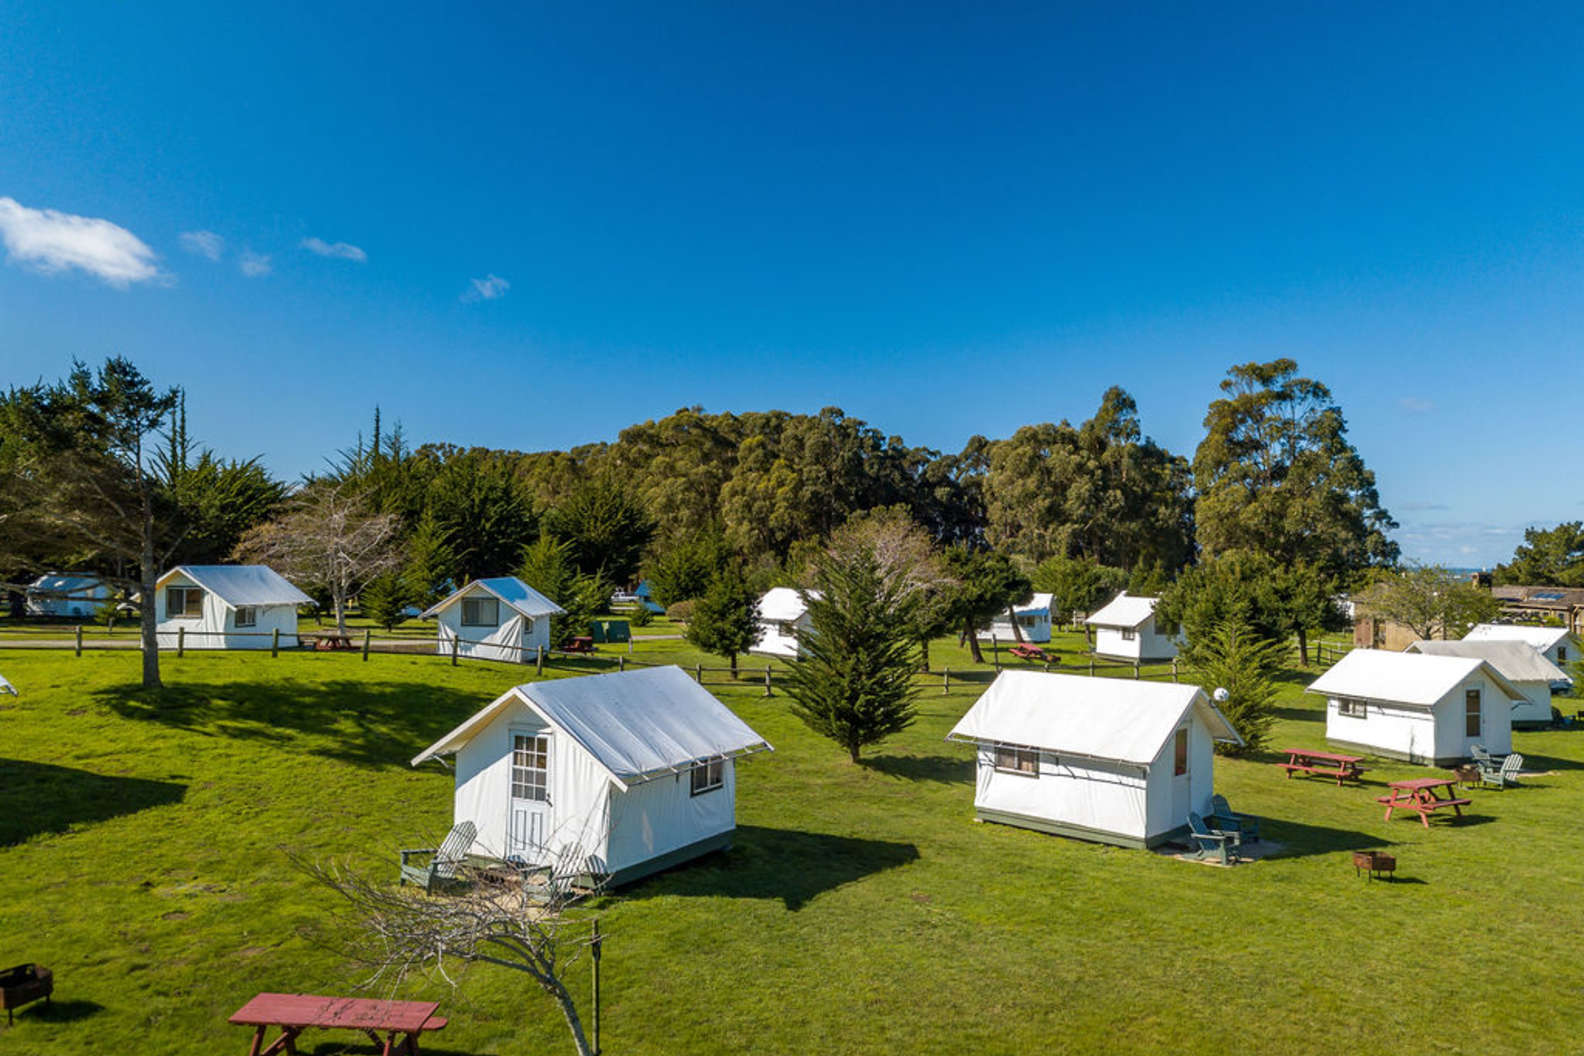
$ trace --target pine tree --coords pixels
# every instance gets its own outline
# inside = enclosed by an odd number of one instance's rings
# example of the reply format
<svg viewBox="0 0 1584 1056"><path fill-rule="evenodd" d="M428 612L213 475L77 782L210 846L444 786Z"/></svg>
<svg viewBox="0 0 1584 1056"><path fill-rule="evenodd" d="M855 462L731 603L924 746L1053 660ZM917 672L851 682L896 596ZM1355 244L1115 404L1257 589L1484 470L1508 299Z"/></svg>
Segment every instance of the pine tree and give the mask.
<svg viewBox="0 0 1584 1056"><path fill-rule="evenodd" d="M737 678L737 657L747 653L759 636L757 596L738 568L729 568L717 574L698 603L685 632L686 640L710 653L727 657L733 678Z"/></svg>
<svg viewBox="0 0 1584 1056"><path fill-rule="evenodd" d="M1242 738L1243 745L1216 745L1220 752L1237 755L1258 751L1267 742L1275 716L1274 709L1277 692L1273 677L1281 666L1282 646L1277 642L1261 638L1247 625L1233 618L1221 620L1195 652L1196 675L1208 693L1223 688L1227 696L1216 704Z"/></svg>
<svg viewBox="0 0 1584 1056"><path fill-rule="evenodd" d="M912 681L919 659L908 629L913 623L903 584L887 578L873 552L859 549L828 555L815 572L816 590L807 594L810 631L799 641L805 657L790 668L788 692L793 701L791 709L808 727L842 745L856 763L861 750L909 727L915 719L918 688Z"/></svg>

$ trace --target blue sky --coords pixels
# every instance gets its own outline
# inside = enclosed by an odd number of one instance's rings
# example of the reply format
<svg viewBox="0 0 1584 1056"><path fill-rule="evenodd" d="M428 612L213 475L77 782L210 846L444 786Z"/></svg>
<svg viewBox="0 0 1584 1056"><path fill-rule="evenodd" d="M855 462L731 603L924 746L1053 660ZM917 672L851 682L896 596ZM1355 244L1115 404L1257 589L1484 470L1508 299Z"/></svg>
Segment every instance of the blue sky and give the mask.
<svg viewBox="0 0 1584 1056"><path fill-rule="evenodd" d="M1507 558L1524 525L1584 517L1577 447L1584 220L1584 24L1574 7L1139 7L1131 11L910 5L415 6L0 3L0 384L26 382L117 351L188 392L192 431L226 455L254 456L292 477L351 440L377 402L412 438L533 450L613 437L622 426L696 403L713 410L842 408L912 442L955 451L973 433L1002 437L1026 422L1087 417L1111 383L1134 392L1148 433L1189 455L1228 364L1287 354L1334 389L1411 557L1467 566Z"/></svg>

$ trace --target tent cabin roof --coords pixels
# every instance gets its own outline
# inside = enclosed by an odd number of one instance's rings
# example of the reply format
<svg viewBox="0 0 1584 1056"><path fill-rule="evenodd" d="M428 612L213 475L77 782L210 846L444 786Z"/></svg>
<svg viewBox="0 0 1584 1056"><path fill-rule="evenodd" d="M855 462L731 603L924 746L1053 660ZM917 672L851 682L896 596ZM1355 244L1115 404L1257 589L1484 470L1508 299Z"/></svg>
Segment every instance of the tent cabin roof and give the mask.
<svg viewBox="0 0 1584 1056"><path fill-rule="evenodd" d="M1020 614L1035 612L1049 612L1053 603L1054 593L1037 592L1032 595L1031 599L1015 606L1015 611Z"/></svg>
<svg viewBox="0 0 1584 1056"><path fill-rule="evenodd" d="M1548 627L1485 623L1476 625L1466 633L1462 641L1514 641L1523 642L1539 650L1547 650L1571 637L1570 631L1564 627Z"/></svg>
<svg viewBox="0 0 1584 1056"><path fill-rule="evenodd" d="M1087 625L1134 629L1146 622L1153 614L1159 598L1129 595L1124 589L1110 602L1084 620Z"/></svg>
<svg viewBox="0 0 1584 1056"><path fill-rule="evenodd" d="M1186 715L1194 711L1205 721L1213 739L1242 744L1241 736L1198 686L1026 671L1003 671L951 731L948 740L1015 745L1066 754L1146 766L1153 762Z"/></svg>
<svg viewBox="0 0 1584 1056"><path fill-rule="evenodd" d="M28 586L29 591L37 591L43 593L68 594L77 591L91 591L105 585L98 576L90 573L76 572L65 573L52 571L41 575Z"/></svg>
<svg viewBox="0 0 1584 1056"><path fill-rule="evenodd" d="M1539 682L1550 683L1569 679L1567 674L1544 656L1542 652L1523 641L1486 639L1480 640L1465 639L1460 641L1420 640L1411 644L1405 651L1430 655L1476 658L1487 661L1503 677L1513 682Z"/></svg>
<svg viewBox="0 0 1584 1056"><path fill-rule="evenodd" d="M440 755L457 751L515 703L520 703L581 745L622 788L685 769L702 761L773 749L765 740L677 666L653 668L523 684L509 690L411 760L413 766Z"/></svg>
<svg viewBox="0 0 1584 1056"><path fill-rule="evenodd" d="M481 587L511 609L530 619L565 614L565 610L544 595L516 577L492 577L475 580L456 590L421 614L426 618L435 616L460 600L475 587Z"/></svg>
<svg viewBox="0 0 1584 1056"><path fill-rule="evenodd" d="M1333 697L1351 697L1430 708L1474 674L1484 672L1511 700L1523 700L1525 696L1486 660L1476 657L1433 655L1369 649L1354 649L1308 686L1306 691Z"/></svg>
<svg viewBox="0 0 1584 1056"><path fill-rule="evenodd" d="M171 569L162 575L156 584L156 589L163 589L171 578L180 573L216 597L228 608L312 604L311 598L272 569L263 565L182 565Z"/></svg>
<svg viewBox="0 0 1584 1056"><path fill-rule="evenodd" d="M775 587L766 592L760 599L758 605L759 619L776 622L792 622L802 617L807 611L807 603L805 595L816 598L821 597L817 591L803 591L788 587Z"/></svg>

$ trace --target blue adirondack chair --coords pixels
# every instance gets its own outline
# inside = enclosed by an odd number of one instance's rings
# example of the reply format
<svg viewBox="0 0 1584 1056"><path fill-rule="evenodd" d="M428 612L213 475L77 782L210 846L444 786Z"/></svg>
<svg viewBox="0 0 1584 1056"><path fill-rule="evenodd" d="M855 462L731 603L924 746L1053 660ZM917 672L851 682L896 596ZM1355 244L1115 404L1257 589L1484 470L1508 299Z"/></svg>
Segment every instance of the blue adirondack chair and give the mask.
<svg viewBox="0 0 1584 1056"><path fill-rule="evenodd" d="M447 885L458 882L458 871L466 862L467 853L475 840L477 832L474 822L465 821L453 827L439 848L404 849L400 851L400 884L413 883L431 893ZM415 859L427 855L428 861L419 863Z"/></svg>
<svg viewBox="0 0 1584 1056"><path fill-rule="evenodd" d="M1188 815L1189 834L1196 856L1202 859L1216 856L1222 865L1231 865L1236 856L1236 850L1241 844L1241 834L1237 832L1220 832L1211 830L1200 815L1191 811Z"/></svg>
<svg viewBox="0 0 1584 1056"><path fill-rule="evenodd" d="M1519 785L1517 776L1523 765L1523 755L1513 752L1503 758L1499 766L1489 766L1483 763L1479 764L1480 782L1481 786L1493 786L1499 789Z"/></svg>
<svg viewBox="0 0 1584 1056"><path fill-rule="evenodd" d="M1258 842L1260 838L1260 822L1258 818L1250 815L1240 814L1232 810L1224 796L1217 794L1212 796L1212 813L1205 819L1211 828L1218 831L1227 831L1238 832L1246 842Z"/></svg>

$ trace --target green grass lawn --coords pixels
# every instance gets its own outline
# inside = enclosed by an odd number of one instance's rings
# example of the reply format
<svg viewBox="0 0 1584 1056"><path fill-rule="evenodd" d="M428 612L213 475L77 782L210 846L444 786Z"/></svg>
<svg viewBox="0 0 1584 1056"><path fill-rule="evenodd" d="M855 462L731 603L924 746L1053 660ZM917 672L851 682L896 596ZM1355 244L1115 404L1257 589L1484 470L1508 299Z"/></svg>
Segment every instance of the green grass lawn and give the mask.
<svg viewBox="0 0 1584 1056"><path fill-rule="evenodd" d="M1516 747L1549 773L1507 793L1478 791L1463 823L1381 820L1378 783L1346 789L1316 780L1286 780L1266 761L1217 760L1217 784L1240 810L1260 814L1287 856L1225 870L972 821L971 749L942 740L983 683L926 692L918 723L856 767L788 715L785 696L711 682L711 689L777 747L740 765L737 846L624 891L600 907L606 945L603 1038L606 1052L924 1053L1309 1052L1557 1053L1576 1050L1583 1023L1577 965L1584 924L1584 730L1516 734ZM0 669L23 693L0 701L0 963L36 960L55 968L57 1004L0 1024L0 1053L100 1054L117 1038L170 1054L245 1051L249 1035L224 1020L257 990L348 992L360 977L310 933L334 907L285 857L370 856L393 874L397 847L430 846L449 827L451 776L434 763L413 771L405 760L532 669L421 656L195 654L163 661L169 689L152 697L136 690L136 654L0 651ZM477 966L460 972L461 988L419 979L408 990L440 1000L452 1023L427 1051L458 1054L570 1052L554 1008L512 973ZM1276 746L1323 744L1321 713L1296 672L1285 688ZM1355 880L1348 849L1392 847L1404 879L1394 884ZM691 662L684 643L637 643L633 656ZM314 1034L303 1051L342 1052L351 1036ZM934 663L968 664L953 641L935 646ZM1381 762L1372 783L1425 771Z"/></svg>

